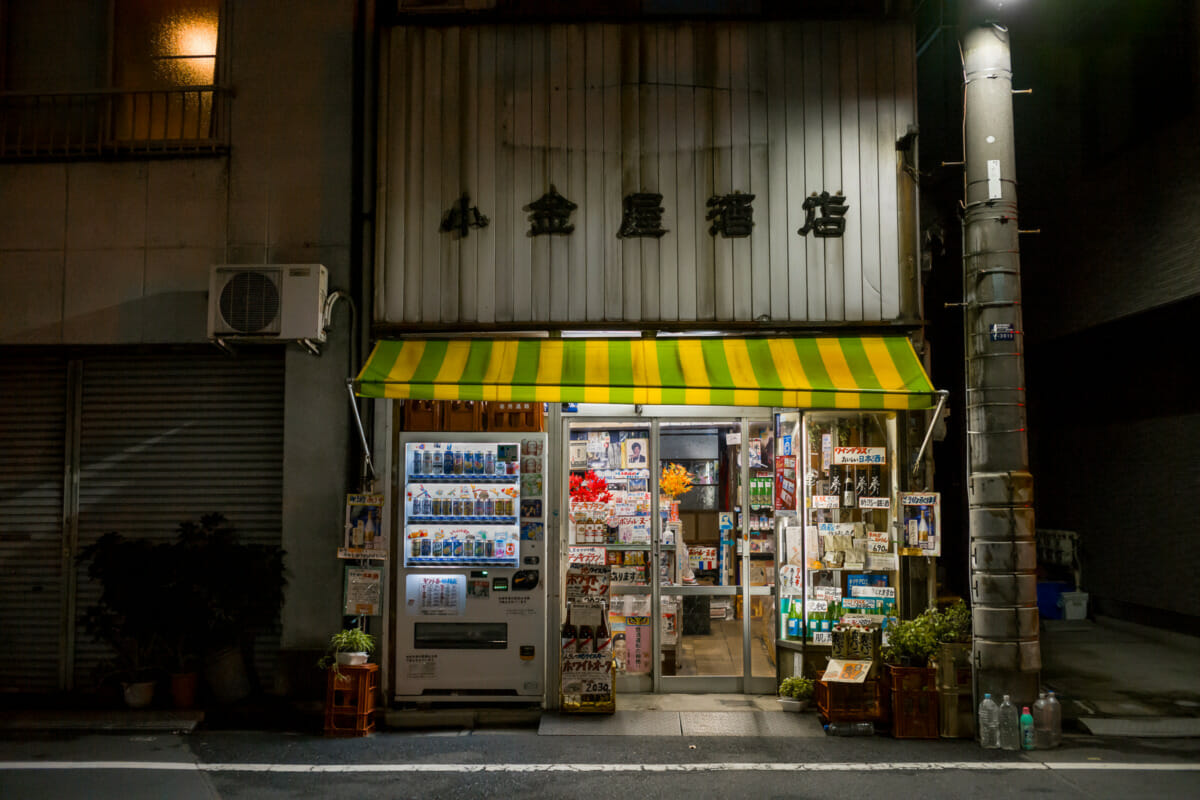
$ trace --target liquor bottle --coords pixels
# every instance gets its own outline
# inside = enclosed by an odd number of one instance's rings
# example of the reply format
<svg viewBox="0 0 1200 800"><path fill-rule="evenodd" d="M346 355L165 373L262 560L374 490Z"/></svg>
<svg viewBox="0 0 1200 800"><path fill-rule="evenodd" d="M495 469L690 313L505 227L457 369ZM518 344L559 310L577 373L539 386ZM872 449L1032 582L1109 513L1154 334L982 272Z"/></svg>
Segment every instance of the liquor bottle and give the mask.
<svg viewBox="0 0 1200 800"><path fill-rule="evenodd" d="M844 486L842 501L843 508L853 508L857 505L854 479L847 468Z"/></svg>
<svg viewBox="0 0 1200 800"><path fill-rule="evenodd" d="M594 648L596 653L606 653L611 654L611 649L612 641L611 634L605 621L606 612L602 609L600 622L595 629L595 639Z"/></svg>
<svg viewBox="0 0 1200 800"><path fill-rule="evenodd" d="M929 540L928 509L923 506L920 511L920 516L918 524L918 543L922 546L927 545Z"/></svg>
<svg viewBox="0 0 1200 800"><path fill-rule="evenodd" d="M575 655L578 651L578 634L575 627L570 620L569 611L568 618L563 624L561 632L561 652L563 656Z"/></svg>
<svg viewBox="0 0 1200 800"><path fill-rule="evenodd" d="M578 629L578 648L577 652L581 654L594 653L595 635L592 626L588 625L580 625Z"/></svg>
<svg viewBox="0 0 1200 800"><path fill-rule="evenodd" d="M787 623L787 638L792 639L800 639L802 635L803 624L802 605L800 598L793 598L792 600Z"/></svg>

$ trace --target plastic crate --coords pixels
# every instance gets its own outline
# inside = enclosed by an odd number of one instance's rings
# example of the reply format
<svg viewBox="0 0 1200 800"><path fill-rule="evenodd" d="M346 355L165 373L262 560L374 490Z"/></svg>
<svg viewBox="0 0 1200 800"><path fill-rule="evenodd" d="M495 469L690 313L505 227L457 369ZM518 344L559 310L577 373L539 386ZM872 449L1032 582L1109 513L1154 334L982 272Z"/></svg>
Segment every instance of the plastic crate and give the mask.
<svg viewBox="0 0 1200 800"><path fill-rule="evenodd" d="M332 668L328 672L324 732L326 736L365 736L374 730L376 709L375 698L378 688L378 664L366 664L359 666L339 666L336 674Z"/></svg>
<svg viewBox="0 0 1200 800"><path fill-rule="evenodd" d="M483 401L444 401L441 416L441 431L478 431L483 430Z"/></svg>
<svg viewBox="0 0 1200 800"><path fill-rule="evenodd" d="M442 411L440 402L431 400L415 400L409 399L404 401L403 408L404 414L403 429L407 431L437 431L441 429L441 417Z"/></svg>
<svg viewBox="0 0 1200 800"><path fill-rule="evenodd" d="M892 734L894 738L939 738L939 695L936 682L936 670L932 668L909 668L892 666L889 670L891 692Z"/></svg>
<svg viewBox="0 0 1200 800"><path fill-rule="evenodd" d="M890 704L885 680L868 680L860 684L817 681L815 694L819 711L826 722L857 722L862 721L885 722L889 719Z"/></svg>

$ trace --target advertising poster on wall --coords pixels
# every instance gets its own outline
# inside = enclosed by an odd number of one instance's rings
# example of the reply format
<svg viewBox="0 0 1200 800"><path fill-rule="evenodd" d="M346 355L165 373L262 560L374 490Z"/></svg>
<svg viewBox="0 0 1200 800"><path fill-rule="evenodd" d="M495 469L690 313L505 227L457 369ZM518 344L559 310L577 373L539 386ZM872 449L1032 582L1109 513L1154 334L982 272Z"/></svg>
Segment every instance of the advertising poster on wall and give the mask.
<svg viewBox="0 0 1200 800"><path fill-rule="evenodd" d="M903 515L903 539L900 550L901 556L940 556L941 539L940 522L940 493L934 492L906 493L901 495L901 504Z"/></svg>
<svg viewBox="0 0 1200 800"><path fill-rule="evenodd" d="M384 498L383 494L347 494L343 544L338 553L339 558L352 559L386 559L388 551L387 541L382 528Z"/></svg>

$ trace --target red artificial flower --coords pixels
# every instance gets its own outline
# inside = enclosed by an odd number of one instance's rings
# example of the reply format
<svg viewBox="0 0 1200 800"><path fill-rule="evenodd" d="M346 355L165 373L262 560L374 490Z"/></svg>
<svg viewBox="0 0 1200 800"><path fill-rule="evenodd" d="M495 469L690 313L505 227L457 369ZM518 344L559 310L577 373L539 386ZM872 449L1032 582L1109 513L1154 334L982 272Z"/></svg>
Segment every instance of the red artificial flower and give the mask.
<svg viewBox="0 0 1200 800"><path fill-rule="evenodd" d="M599 502L606 503L612 500L612 494L607 491L607 482L590 470L582 476L572 475L570 479L570 496L573 501L580 502Z"/></svg>

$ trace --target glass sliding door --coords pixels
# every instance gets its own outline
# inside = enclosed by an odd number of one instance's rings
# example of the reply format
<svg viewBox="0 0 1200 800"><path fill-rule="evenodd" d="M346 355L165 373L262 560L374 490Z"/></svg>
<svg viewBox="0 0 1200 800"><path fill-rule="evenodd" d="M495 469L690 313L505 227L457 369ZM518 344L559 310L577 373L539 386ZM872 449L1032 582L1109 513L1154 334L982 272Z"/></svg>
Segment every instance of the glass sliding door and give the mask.
<svg viewBox="0 0 1200 800"><path fill-rule="evenodd" d="M649 419L577 417L564 421L564 486L573 488L565 500L568 523L566 557L606 566L609 579L607 618L613 636L617 694L635 692L774 693L776 678L774 621L776 617L775 535L772 521L774 448L772 418L768 409L736 409L743 415L712 418L664 416Z"/></svg>

